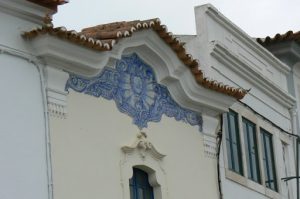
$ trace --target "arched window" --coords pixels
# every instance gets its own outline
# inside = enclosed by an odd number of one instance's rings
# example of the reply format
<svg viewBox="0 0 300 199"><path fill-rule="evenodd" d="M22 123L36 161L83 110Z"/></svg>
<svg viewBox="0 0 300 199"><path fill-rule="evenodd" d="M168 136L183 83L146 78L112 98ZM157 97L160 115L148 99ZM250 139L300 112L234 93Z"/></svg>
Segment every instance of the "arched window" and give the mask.
<svg viewBox="0 0 300 199"><path fill-rule="evenodd" d="M130 192L130 199L154 199L153 192L153 187L149 184L148 175L147 173L139 169L135 168L133 168L133 175L131 179L129 180Z"/></svg>

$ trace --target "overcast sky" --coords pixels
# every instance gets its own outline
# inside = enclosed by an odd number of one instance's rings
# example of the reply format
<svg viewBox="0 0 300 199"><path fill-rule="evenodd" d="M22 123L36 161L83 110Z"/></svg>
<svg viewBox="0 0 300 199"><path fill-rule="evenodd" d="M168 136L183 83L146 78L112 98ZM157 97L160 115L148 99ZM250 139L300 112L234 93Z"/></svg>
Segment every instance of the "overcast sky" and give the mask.
<svg viewBox="0 0 300 199"><path fill-rule="evenodd" d="M176 34L195 34L194 6L210 3L216 7L223 14L252 37L259 37L272 36L278 33L284 33L289 30L300 31L300 0L208 0L210 1L202 0L105 0L69 0L69 3L59 7L58 13L54 17L54 22L55 26L64 26L68 29L73 29L79 31L83 28L95 25L118 21L123 21L140 19L141 20L159 17L162 23L168 26L168 30Z"/></svg>

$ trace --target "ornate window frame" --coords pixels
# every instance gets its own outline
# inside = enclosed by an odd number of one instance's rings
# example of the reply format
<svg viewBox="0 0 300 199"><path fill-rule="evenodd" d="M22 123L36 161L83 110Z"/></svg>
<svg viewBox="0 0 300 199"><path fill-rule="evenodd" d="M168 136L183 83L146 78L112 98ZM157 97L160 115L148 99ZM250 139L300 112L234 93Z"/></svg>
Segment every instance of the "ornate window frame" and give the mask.
<svg viewBox="0 0 300 199"><path fill-rule="evenodd" d="M121 148L122 153L120 163L120 173L123 199L130 199L129 180L133 174L133 167L138 168L148 173L150 185L153 187L154 197L156 199L168 199L169 197L167 183L167 175L162 163L165 156L156 150L153 144L149 141L148 141L146 133L142 132L137 134L134 142L132 144L123 146Z"/></svg>

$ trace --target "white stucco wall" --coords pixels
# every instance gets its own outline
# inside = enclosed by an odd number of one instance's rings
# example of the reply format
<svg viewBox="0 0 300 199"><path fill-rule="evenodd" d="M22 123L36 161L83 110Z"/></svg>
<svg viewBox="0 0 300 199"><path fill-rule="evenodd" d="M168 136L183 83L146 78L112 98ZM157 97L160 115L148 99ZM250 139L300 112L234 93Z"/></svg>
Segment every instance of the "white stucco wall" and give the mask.
<svg viewBox="0 0 300 199"><path fill-rule="evenodd" d="M1 89L0 108L1 112L0 117L1 124L0 129L0 199L45 199L48 197L47 186L47 179L45 134L44 115L40 79L39 74L35 66L25 60L15 56L4 54L0 54L0 91Z"/></svg>
<svg viewBox="0 0 300 199"><path fill-rule="evenodd" d="M121 176L122 170L120 163L124 158L124 154L121 150L122 146L131 144L139 130L135 125L132 125L132 119L125 114L119 112L114 101L110 101L75 92L71 90L68 96L68 114L67 119L62 119L51 117L50 120L54 182L54 199L108 198L127 198L123 194L124 189L128 192L129 188L125 182L122 188ZM216 160L208 158L204 156L203 142L203 136L199 131L197 127L193 127L183 122L176 122L174 119L163 116L161 123L148 123L149 127L143 130L148 134L148 139L156 148L161 153L167 155L159 164L159 170L162 170L165 176L158 176L157 177L165 180L161 185L167 193L167 198L177 199L201 197L205 198L214 199L218 198L216 168ZM135 160L129 160L126 162L143 162L147 165L147 158L144 162L138 155ZM158 175L162 172L157 171Z"/></svg>
<svg viewBox="0 0 300 199"><path fill-rule="evenodd" d="M52 178L47 175L51 173L48 169L46 146L46 121L44 105L43 94L44 89L41 84L41 75L36 66L30 60L35 60L29 45L21 36L22 32L35 28L41 23L42 19L49 10L23 0L0 0L0 7L0 88L1 92L0 105L0 124L0 199L47 199L52 194L48 190L48 180Z"/></svg>

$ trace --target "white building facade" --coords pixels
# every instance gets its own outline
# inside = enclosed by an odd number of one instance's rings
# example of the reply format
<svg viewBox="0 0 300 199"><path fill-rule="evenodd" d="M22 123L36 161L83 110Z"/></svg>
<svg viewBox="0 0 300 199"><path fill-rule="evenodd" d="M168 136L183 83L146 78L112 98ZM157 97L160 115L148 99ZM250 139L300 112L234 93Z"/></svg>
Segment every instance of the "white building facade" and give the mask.
<svg viewBox="0 0 300 199"><path fill-rule="evenodd" d="M107 24L85 29L80 33L62 28L54 28L50 17L64 1L48 1L0 0L0 20L2 27L0 41L0 78L2 91L1 108L5 114L1 114L0 136L0 199L47 199L115 198L132 199L175 199L200 197L212 199L219 198L296 198L295 184L280 179L295 174L294 147L294 135L297 129L296 114L296 98L289 93L288 77L291 69L227 19L210 4L195 8L197 35L174 37L158 19ZM251 89L247 94L245 89Z"/></svg>
<svg viewBox="0 0 300 199"><path fill-rule="evenodd" d="M0 198L6 199L19 198L29 199L38 198L42 199L51 198L51 166L49 157L48 138L48 125L47 104L44 81L43 68L43 64L32 54L32 50L20 35L23 31L27 31L42 24L45 13L52 11L25 1L6 1L0 0L0 21L1 25L0 50L0 64L1 88L2 92L1 96L1 100L0 151Z"/></svg>
<svg viewBox="0 0 300 199"><path fill-rule="evenodd" d="M207 75L232 86L237 86L250 90L245 98L232 106L229 113L225 114L223 118L223 136L220 155L221 185L223 198L296 198L296 180L287 182L281 178L295 176L294 146L297 137L290 134L297 134L296 115L296 99L289 93L288 86L290 68L269 52L248 35L236 26L211 5L195 7L197 32L197 36L181 36L182 40L187 42L186 47L193 55L200 59L203 65L207 66L204 71Z"/></svg>

